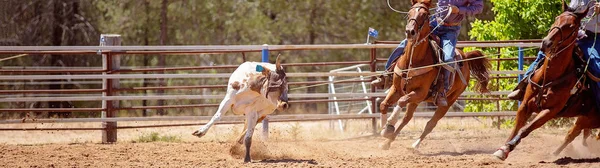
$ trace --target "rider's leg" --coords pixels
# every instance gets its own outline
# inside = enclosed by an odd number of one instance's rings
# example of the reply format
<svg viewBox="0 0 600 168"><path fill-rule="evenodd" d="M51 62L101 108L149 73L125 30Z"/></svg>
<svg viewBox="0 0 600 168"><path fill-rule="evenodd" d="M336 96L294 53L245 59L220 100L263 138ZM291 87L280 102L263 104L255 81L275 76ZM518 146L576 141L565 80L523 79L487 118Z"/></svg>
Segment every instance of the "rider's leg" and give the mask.
<svg viewBox="0 0 600 168"><path fill-rule="evenodd" d="M457 41L457 37L460 30L460 26L440 26L436 32L440 39L443 51L444 57L444 62L450 62L454 61L455 52L454 51L456 47ZM449 90L450 80L449 82L450 71L446 70L445 68L441 68L442 72L442 79L444 82L444 88L442 92L438 93L438 97L436 103L439 106L447 106L448 104L446 98L446 94ZM452 67L457 67L453 65L455 64L451 64Z"/></svg>
<svg viewBox="0 0 600 168"><path fill-rule="evenodd" d="M387 62L386 63L384 73L389 71L387 71L397 58L401 56L404 52L404 50L406 46L406 39L404 39L390 55ZM377 86L382 86L384 85L386 80L391 80L389 75L383 75L378 77L377 78L377 79L371 82L372 85Z"/></svg>
<svg viewBox="0 0 600 168"><path fill-rule="evenodd" d="M589 58L588 68L587 70L593 75L597 77L600 77L600 55L598 51L600 51L600 38L595 41L594 40L594 36L583 39L581 40L580 40L579 44L583 52L584 58L587 61ZM600 82L590 82L590 87L592 92L595 96L596 100L596 105L600 110Z"/></svg>
<svg viewBox="0 0 600 168"><path fill-rule="evenodd" d="M399 57L404 53L404 50L406 46L406 39L400 42L400 43L397 47L390 55L386 63L385 67L386 71L392 65L394 60Z"/></svg>
<svg viewBox="0 0 600 168"><path fill-rule="evenodd" d="M545 57L545 54L541 51L539 51L537 55L537 57L535 61L531 63L531 64L528 69L524 75L524 78L520 81L519 82L517 86L514 90L514 91L508 94L507 98L511 99L512 100L520 100L523 98L525 91L525 87L527 86L528 82L527 77L528 79L528 76L533 74L533 73L537 68L539 63L543 61Z"/></svg>

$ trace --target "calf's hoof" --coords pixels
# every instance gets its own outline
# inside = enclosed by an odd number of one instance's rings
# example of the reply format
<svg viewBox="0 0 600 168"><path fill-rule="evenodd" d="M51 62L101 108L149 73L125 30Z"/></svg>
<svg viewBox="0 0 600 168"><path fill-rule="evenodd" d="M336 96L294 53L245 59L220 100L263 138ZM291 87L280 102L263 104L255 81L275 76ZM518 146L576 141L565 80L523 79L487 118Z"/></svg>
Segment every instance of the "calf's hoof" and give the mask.
<svg viewBox="0 0 600 168"><path fill-rule="evenodd" d="M198 130L196 130L196 131L191 134L198 137L199 137L199 138L204 136L206 133L206 132Z"/></svg>

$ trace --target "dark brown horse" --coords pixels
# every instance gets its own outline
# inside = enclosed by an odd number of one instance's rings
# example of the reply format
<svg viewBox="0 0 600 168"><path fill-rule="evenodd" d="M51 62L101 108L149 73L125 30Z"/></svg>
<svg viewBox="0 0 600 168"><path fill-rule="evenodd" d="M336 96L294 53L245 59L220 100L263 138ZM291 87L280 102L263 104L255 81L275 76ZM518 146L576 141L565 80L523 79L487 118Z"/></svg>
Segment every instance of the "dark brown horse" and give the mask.
<svg viewBox="0 0 600 168"><path fill-rule="evenodd" d="M412 0L413 5L408 14L408 22L406 27L407 37L407 43L405 53L398 61L394 70L393 83L387 96L380 106L382 123L385 127L380 134L387 139L381 146L382 149L389 149L390 144L394 141L400 131L411 119L416 108L420 102L427 101L433 101L434 96L430 94L431 87L439 73L441 66L422 68L425 66L429 66L436 63L434 51L429 42L432 29L429 22L429 8L431 4L430 0ZM480 51L474 51L466 53L456 50L462 57L467 59L480 58L469 61L459 69L468 82L471 73L479 81L475 87L479 92L487 92L489 62ZM454 81L450 82L452 86L447 93L448 106L438 106L434 115L427 124L419 139L412 145L415 149L425 137L425 136L430 133L437 123L446 113L450 107L467 87L459 78L457 73ZM407 110L400 125L395 129L395 125L398 120L401 107L407 106ZM388 108L395 104L396 106L391 116L385 120ZM413 70L407 71L407 69L418 68Z"/></svg>
<svg viewBox="0 0 600 168"><path fill-rule="evenodd" d="M522 139L551 119L558 117L572 117L579 116L576 124L565 139L565 143L554 153L558 153L580 133L582 129L593 128L593 124L590 123L598 120L596 112L591 110L594 103L588 104L584 107L577 107L576 103L572 109L563 110L568 100L571 95L571 91L578 81L576 73L578 60L573 57L578 30L581 25L581 19L585 17L587 13L587 9L582 12L577 12L573 9L570 9L563 0L563 13L557 17L550 30L549 34L543 39L541 50L546 54L546 58L542 66L536 70L534 74L529 77L530 81L526 89L523 101L519 108L517 113L515 126L505 145L499 148L494 154L498 159L505 160L510 152L517 146ZM537 116L529 123L525 124L534 112L538 112Z"/></svg>

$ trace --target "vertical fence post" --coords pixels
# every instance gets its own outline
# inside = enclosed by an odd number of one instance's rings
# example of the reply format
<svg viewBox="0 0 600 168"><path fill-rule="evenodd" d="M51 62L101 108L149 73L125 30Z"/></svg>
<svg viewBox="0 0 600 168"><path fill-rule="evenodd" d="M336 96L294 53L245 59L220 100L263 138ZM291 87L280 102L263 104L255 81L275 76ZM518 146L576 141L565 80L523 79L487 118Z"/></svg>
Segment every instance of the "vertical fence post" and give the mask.
<svg viewBox="0 0 600 168"><path fill-rule="evenodd" d="M376 72L376 67L377 63L376 56L376 48L371 48L370 53L370 71L372 72ZM377 112L377 106L376 99L375 97L371 97L371 110L373 113ZM376 118L373 118L372 121L372 130L373 134L377 134L377 122ZM386 114L380 114L381 116L381 124L384 124L384 122ZM376 92L376 88L372 86L371 87L371 93L375 93ZM375 77L371 77L371 80L375 80ZM377 43L375 42L374 42L375 44Z"/></svg>
<svg viewBox="0 0 600 168"><path fill-rule="evenodd" d="M524 57L524 53L522 47L518 47L519 52L518 53L518 69L519 71L523 71ZM521 81L524 77L523 73L518 75L518 81L516 82L521 82ZM521 102L522 101L518 101L518 105L520 106Z"/></svg>
<svg viewBox="0 0 600 168"><path fill-rule="evenodd" d="M268 116L264 118L262 122L263 129L262 131L263 139L266 140L268 139L269 121ZM269 62L269 55L268 44L263 44L262 54L262 58L261 61L264 62Z"/></svg>
<svg viewBox="0 0 600 168"><path fill-rule="evenodd" d="M497 64L497 71L500 71L501 61L501 48L498 48L498 54L497 59L498 57ZM501 98L501 96L499 95L495 98L497 98L496 102L497 112L500 112L501 110L500 102ZM496 83L497 87L496 91L500 91L500 81L499 83L500 78L500 74L497 74L496 77ZM500 129L500 118L498 115L497 120L497 129Z"/></svg>
<svg viewBox="0 0 600 168"><path fill-rule="evenodd" d="M117 71L120 67L120 56L107 52L109 53L103 54L102 53L103 67L104 70L103 75L109 74L113 74L116 69ZM113 143L117 141L117 122L103 122L102 125L103 129L102 134L102 143ZM102 112L102 118L107 118L116 117L116 112L114 109L119 107L119 100L112 101L102 100L102 108L106 110ZM114 34L101 34L100 41L100 46L121 46L121 36ZM113 93L113 89L119 88L119 79L103 79L103 97L112 96L117 93Z"/></svg>
<svg viewBox="0 0 600 168"><path fill-rule="evenodd" d="M524 57L524 53L522 47L518 47L519 52L518 53L518 70L521 71L523 70ZM523 74L519 74L518 77L519 83L523 78Z"/></svg>

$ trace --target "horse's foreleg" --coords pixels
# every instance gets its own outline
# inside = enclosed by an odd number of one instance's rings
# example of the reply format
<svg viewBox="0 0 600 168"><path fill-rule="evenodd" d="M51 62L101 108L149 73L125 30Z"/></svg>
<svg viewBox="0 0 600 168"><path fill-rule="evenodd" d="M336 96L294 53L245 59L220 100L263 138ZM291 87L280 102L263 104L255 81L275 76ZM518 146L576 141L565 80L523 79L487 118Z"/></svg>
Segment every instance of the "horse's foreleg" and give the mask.
<svg viewBox="0 0 600 168"><path fill-rule="evenodd" d="M521 140L527 136L534 130L540 127L555 116L561 110L559 109L545 109L540 112L533 121L522 128L520 130L518 134L511 140L499 149L494 153L495 156L502 160L504 160L508 157L508 153L512 151L519 144Z"/></svg>
<svg viewBox="0 0 600 168"><path fill-rule="evenodd" d="M387 112L388 108L396 102L397 102L400 97L404 95L403 94L401 90L401 87L398 86L401 84L394 84L390 89L385 98L381 103L379 107L380 108L381 118L380 117L381 122L381 126L384 128L387 123L386 119L388 119L387 116ZM395 122L391 124L392 125L396 124L395 123Z"/></svg>
<svg viewBox="0 0 600 168"><path fill-rule="evenodd" d="M553 155L557 155L569 144L580 134L582 130L581 125L576 122L576 123L569 132L565 138L563 142L560 147L557 148L553 153ZM585 134L584 132L584 136L585 138ZM584 137L584 141L585 143L585 139Z"/></svg>
<svg viewBox="0 0 600 168"><path fill-rule="evenodd" d="M390 125L387 126L385 131L389 128L394 132L388 133L390 132L386 132L388 134L384 135L383 135L386 139L386 140L380 147L385 150L389 149L391 142L393 142L397 136L404 126L408 124L408 122L412 119L414 112L419 104L413 103L410 104L409 103L405 114L403 117L402 121L398 127L398 128L394 130L394 127ZM401 110L396 110L396 108L394 109L395 113ZM398 109L402 109L400 108L397 106Z"/></svg>
<svg viewBox="0 0 600 168"><path fill-rule="evenodd" d="M400 107L404 107L409 103L417 103L422 102L427 96L428 92L429 91L423 88L419 88L419 89L413 91L401 97L400 98L397 103Z"/></svg>
<svg viewBox="0 0 600 168"><path fill-rule="evenodd" d="M527 121L531 116L532 114L527 107L527 101L523 101L518 109L515 121L515 125L512 130L510 135L506 141L507 142L508 142L514 138L517 134L520 129L525 125Z"/></svg>

